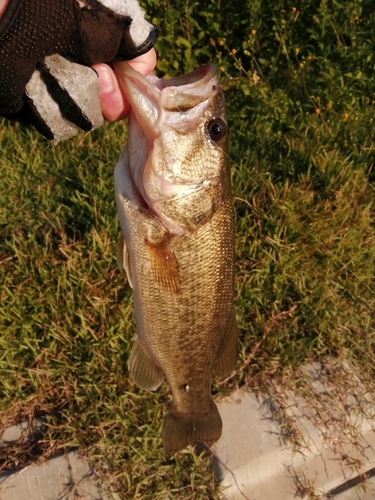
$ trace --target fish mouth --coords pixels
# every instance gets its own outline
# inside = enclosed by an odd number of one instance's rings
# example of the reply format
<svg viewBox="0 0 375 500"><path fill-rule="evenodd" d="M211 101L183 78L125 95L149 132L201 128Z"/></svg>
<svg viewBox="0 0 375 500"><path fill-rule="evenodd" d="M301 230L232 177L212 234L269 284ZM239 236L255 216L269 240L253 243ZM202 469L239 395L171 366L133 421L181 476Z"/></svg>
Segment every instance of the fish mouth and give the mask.
<svg viewBox="0 0 375 500"><path fill-rule="evenodd" d="M217 73L217 68L215 64L207 64L189 73L166 79L158 78L155 74L151 73L146 76L142 75L125 62L114 62L113 68L118 78L121 87L128 99L132 99L131 93L129 87L134 86L148 87L150 92L153 94L155 87L161 90L170 87L186 87L186 91L194 94L197 93L194 84L199 81L201 85L209 82ZM152 84L147 85L147 82L152 82ZM134 104L132 101L130 104Z"/></svg>
<svg viewBox="0 0 375 500"><path fill-rule="evenodd" d="M116 62L113 66L121 89L131 107L130 118L134 115L144 133L151 141L155 140L157 133L161 127L164 118L163 111L175 112L179 113L188 111L211 98L218 92L217 67L213 64L207 64L190 73L167 79L158 78L155 74L150 73L145 77L125 62Z"/></svg>
<svg viewBox="0 0 375 500"><path fill-rule="evenodd" d="M127 154L128 183L127 194L144 210L158 218L174 233L183 231L170 218L163 216L164 202L183 198L187 199L208 180L205 172L197 174L193 169L188 170L184 169L184 158L189 156L188 144L183 154L179 152L184 138L195 132L211 99L221 92L218 82L216 65L208 64L190 73L169 79L161 79L152 73L144 77L127 63L115 63L114 68L121 88L131 107L129 118Z"/></svg>
<svg viewBox="0 0 375 500"><path fill-rule="evenodd" d="M179 75L175 77L168 79L159 79L159 88L164 88L172 86L190 85L193 83L207 79L210 80L216 74L217 70L216 66L213 64L207 64L191 72L183 75Z"/></svg>
<svg viewBox="0 0 375 500"><path fill-rule="evenodd" d="M113 67L118 79L121 89L129 103L131 107L130 117L134 115L144 133L150 140L154 140L159 128L164 120L163 111L183 113L194 108L215 96L219 90L216 65L212 64L205 65L190 73L167 79L162 79L151 73L146 76L142 75L125 62L115 62Z"/></svg>

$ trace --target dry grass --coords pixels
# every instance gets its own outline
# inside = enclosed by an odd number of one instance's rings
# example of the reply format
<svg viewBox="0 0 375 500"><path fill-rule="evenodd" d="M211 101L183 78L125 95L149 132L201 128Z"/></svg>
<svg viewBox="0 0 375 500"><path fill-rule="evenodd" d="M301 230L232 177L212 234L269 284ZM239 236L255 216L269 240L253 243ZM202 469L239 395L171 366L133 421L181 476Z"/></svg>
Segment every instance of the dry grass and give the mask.
<svg viewBox="0 0 375 500"><path fill-rule="evenodd" d="M221 395L240 385L263 390L274 379L291 388L304 361L345 355L361 371L366 382L374 376L375 297L374 144L373 10L369 1L354 1L333 11L324 3L310 1L298 15L289 2L246 2L237 13L228 2L219 8L207 1L205 12L185 2L155 3L148 8L154 19L162 19L158 47L160 58L159 71L170 74L184 71L215 58L221 67L231 129L231 158L237 233L236 311L241 334L238 370L224 385L215 384L214 392ZM81 135L55 148L29 131L3 124L0 133L2 154L0 161L0 331L0 416L2 426L44 415L49 429L32 449L23 443L1 452L0 469L21 465L70 447L84 448L105 480L110 481L124 499L217 498L217 494L209 457L188 450L171 458L164 454L159 434L169 399L168 387L150 395L135 388L125 368L134 327L131 293L124 276L116 269L115 252L118 230L112 182L113 167L125 142L124 124L108 125L88 136ZM308 387L299 388L308 395Z"/></svg>

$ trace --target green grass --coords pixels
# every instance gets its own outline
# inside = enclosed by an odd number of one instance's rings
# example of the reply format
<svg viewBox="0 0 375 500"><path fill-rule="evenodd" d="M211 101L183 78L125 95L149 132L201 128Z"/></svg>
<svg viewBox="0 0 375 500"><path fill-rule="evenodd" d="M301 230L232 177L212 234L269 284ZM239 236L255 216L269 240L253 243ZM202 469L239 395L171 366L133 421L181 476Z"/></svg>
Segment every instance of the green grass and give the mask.
<svg viewBox="0 0 375 500"><path fill-rule="evenodd" d="M206 1L204 6L186 1L161 2L154 0L147 7L153 22L159 24L159 75L170 75L188 71L205 62L217 61L228 104L234 201L236 213L236 308L241 337L238 371L224 385L216 384L214 392L222 395L238 385L265 389L269 380L281 379L287 384L306 360L344 356L360 369L367 381L374 376L375 319L374 130L375 77L373 2L369 1L334 2L309 0L300 5L285 1L222 3ZM0 468L9 468L72 446L83 447L98 466L98 472L120 492L121 498L173 498L196 499L217 498L209 456L196 456L190 449L170 459L162 449L160 432L170 397L165 384L155 395L138 390L128 378L126 365L134 329L132 296L124 275L117 270L115 258L118 227L113 190L113 168L126 140L125 124L105 125L101 130L54 147L32 132L5 123L1 126L0 195L0 420L3 426L46 414L50 429L36 447L17 446L0 452Z"/></svg>

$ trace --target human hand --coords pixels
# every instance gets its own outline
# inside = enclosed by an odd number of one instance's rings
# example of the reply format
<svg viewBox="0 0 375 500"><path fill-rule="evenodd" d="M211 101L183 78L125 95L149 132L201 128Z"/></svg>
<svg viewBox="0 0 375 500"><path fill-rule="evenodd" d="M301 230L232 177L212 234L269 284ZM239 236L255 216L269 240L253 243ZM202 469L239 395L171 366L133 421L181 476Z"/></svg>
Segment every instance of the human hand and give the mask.
<svg viewBox="0 0 375 500"><path fill-rule="evenodd" d="M114 122L122 118L128 114L130 110L130 106L121 90L114 72L110 66L106 64L98 64L93 66L99 77L99 94L103 116L110 122ZM152 72L156 64L156 54L154 49L151 49L150 51L128 62L132 67L144 76Z"/></svg>
<svg viewBox="0 0 375 500"><path fill-rule="evenodd" d="M32 124L46 137L56 142L74 135L79 127L87 132L101 125L103 121L98 93L98 79L96 74L89 66L118 59L131 60L148 53L156 40L155 28L145 20L137 0L10 0L0 20L0 115L28 124ZM103 93L103 112L110 121L120 118L126 111L126 102L118 95L118 87L114 81L113 91ZM140 66L153 69L155 63L147 62L156 57L152 51L149 56L140 59ZM111 74L109 68L99 65L100 85L106 75ZM0 9L5 0L0 0Z"/></svg>

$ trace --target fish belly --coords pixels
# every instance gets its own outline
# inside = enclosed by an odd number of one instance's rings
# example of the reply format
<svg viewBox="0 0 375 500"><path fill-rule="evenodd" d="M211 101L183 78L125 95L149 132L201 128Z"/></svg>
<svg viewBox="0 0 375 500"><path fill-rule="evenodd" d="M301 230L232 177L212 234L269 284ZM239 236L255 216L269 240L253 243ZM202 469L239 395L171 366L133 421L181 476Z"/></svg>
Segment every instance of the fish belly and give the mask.
<svg viewBox="0 0 375 500"><path fill-rule="evenodd" d="M160 384L162 372L166 376L172 392L173 401L163 429L163 442L167 450L173 452L197 441L209 443L216 441L221 436L221 419L211 398L211 387L212 375L216 365L220 364L220 375L232 370L237 356L237 330L233 308L233 224L231 199L224 201L213 217L194 231L178 236L171 236L161 223L141 210L129 200L122 198L121 203L126 222L123 232L129 256L133 287L138 340L133 350L129 364L135 383L139 377L144 388L155 389Z"/></svg>

